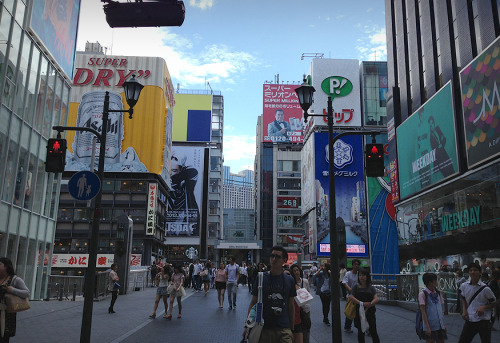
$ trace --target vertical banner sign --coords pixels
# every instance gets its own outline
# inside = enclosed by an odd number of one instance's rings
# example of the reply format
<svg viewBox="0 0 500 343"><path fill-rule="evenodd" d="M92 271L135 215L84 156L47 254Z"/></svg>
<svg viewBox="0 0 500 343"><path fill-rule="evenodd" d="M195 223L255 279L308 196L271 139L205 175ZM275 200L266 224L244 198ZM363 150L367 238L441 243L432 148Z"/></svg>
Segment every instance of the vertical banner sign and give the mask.
<svg viewBox="0 0 500 343"><path fill-rule="evenodd" d="M500 75L500 38L494 42L480 55L460 72L461 90L464 126L468 166L472 167L488 159L500 154L500 95L499 91Z"/></svg>
<svg viewBox="0 0 500 343"><path fill-rule="evenodd" d="M200 227L201 215L199 206L202 204L203 186L204 164L204 147L180 146L172 146L171 171L171 184L170 195L168 199L168 205L166 235L175 236L200 236Z"/></svg>
<svg viewBox="0 0 500 343"><path fill-rule="evenodd" d="M148 203L147 214L146 235L151 236L155 234L156 220L156 203L158 187L157 183L149 183L148 192Z"/></svg>
<svg viewBox="0 0 500 343"><path fill-rule="evenodd" d="M303 112L300 106L295 89L300 86L297 85L264 84L263 89L263 141L277 143L302 143L303 139L302 133L303 121Z"/></svg>

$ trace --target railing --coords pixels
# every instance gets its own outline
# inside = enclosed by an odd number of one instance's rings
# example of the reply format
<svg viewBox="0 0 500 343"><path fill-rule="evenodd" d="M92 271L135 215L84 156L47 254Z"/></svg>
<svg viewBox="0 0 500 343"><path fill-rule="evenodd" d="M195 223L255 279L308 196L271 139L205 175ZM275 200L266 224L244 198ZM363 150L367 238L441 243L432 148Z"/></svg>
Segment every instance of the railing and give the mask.
<svg viewBox="0 0 500 343"><path fill-rule="evenodd" d="M422 277L423 273L409 273L407 274L372 274L372 284L376 289L379 300L386 301L394 301L418 304L418 294L423 289L424 285L422 281ZM452 312L459 312L458 287L456 283L455 274L450 272L442 272L436 273L438 280L438 290L441 292L445 302L445 313Z"/></svg>

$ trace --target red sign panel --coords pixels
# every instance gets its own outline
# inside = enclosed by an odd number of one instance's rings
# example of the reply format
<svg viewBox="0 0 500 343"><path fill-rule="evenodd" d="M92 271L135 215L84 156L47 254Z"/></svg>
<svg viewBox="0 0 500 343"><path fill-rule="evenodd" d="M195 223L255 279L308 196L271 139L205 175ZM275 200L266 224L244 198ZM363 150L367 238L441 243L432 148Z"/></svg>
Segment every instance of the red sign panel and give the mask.
<svg viewBox="0 0 500 343"><path fill-rule="evenodd" d="M263 118L262 122L263 132L263 142L284 143L303 143L302 131L303 127L303 112L300 106L295 89L299 87L298 85L263 84Z"/></svg>
<svg viewBox="0 0 500 343"><path fill-rule="evenodd" d="M277 197L277 208L300 208L301 204L301 198L299 197Z"/></svg>

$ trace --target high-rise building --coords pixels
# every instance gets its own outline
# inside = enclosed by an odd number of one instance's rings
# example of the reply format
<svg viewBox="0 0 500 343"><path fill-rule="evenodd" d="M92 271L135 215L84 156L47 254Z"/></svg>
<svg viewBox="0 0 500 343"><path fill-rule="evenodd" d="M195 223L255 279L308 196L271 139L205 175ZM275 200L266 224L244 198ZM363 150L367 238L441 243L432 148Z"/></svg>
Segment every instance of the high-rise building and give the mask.
<svg viewBox="0 0 500 343"><path fill-rule="evenodd" d="M30 0L24 1L0 1L0 115L2 124L0 128L0 238L0 255L12 259L17 275L24 279L33 299L44 299L50 271L50 263L56 223L60 181L60 175L45 172L46 147L48 138L54 136L52 125L66 125L69 105L69 98L79 16L79 6L75 6L79 1L68 1L63 19L58 13L59 7L44 8L46 2Z"/></svg>
<svg viewBox="0 0 500 343"><path fill-rule="evenodd" d="M224 165L223 170L224 173L223 178L223 209L255 209L254 196L254 185L253 170L244 170L236 174L230 172L230 167Z"/></svg>
<svg viewBox="0 0 500 343"><path fill-rule="evenodd" d="M396 206L400 262L401 268L406 271L422 271L446 269L448 265L462 268L472 261L480 261L485 267L499 260L500 252L497 243L500 239L499 220L500 207L499 172L500 135L497 126L499 111L498 85L500 78L498 71L500 42L499 4L498 0L404 1L385 0L388 55L388 85L387 108L392 200Z"/></svg>

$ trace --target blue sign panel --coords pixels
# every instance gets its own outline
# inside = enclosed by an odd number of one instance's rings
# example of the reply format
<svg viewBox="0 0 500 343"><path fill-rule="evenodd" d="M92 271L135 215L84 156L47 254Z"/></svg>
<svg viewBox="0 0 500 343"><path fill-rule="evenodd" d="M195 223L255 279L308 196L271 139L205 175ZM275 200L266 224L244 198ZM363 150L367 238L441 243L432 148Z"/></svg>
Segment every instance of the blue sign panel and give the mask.
<svg viewBox="0 0 500 343"><path fill-rule="evenodd" d="M72 176L68 184L69 192L74 199L79 200L85 201L90 200L95 197L98 193L101 187L101 183L97 175L92 172L88 171L80 171Z"/></svg>

